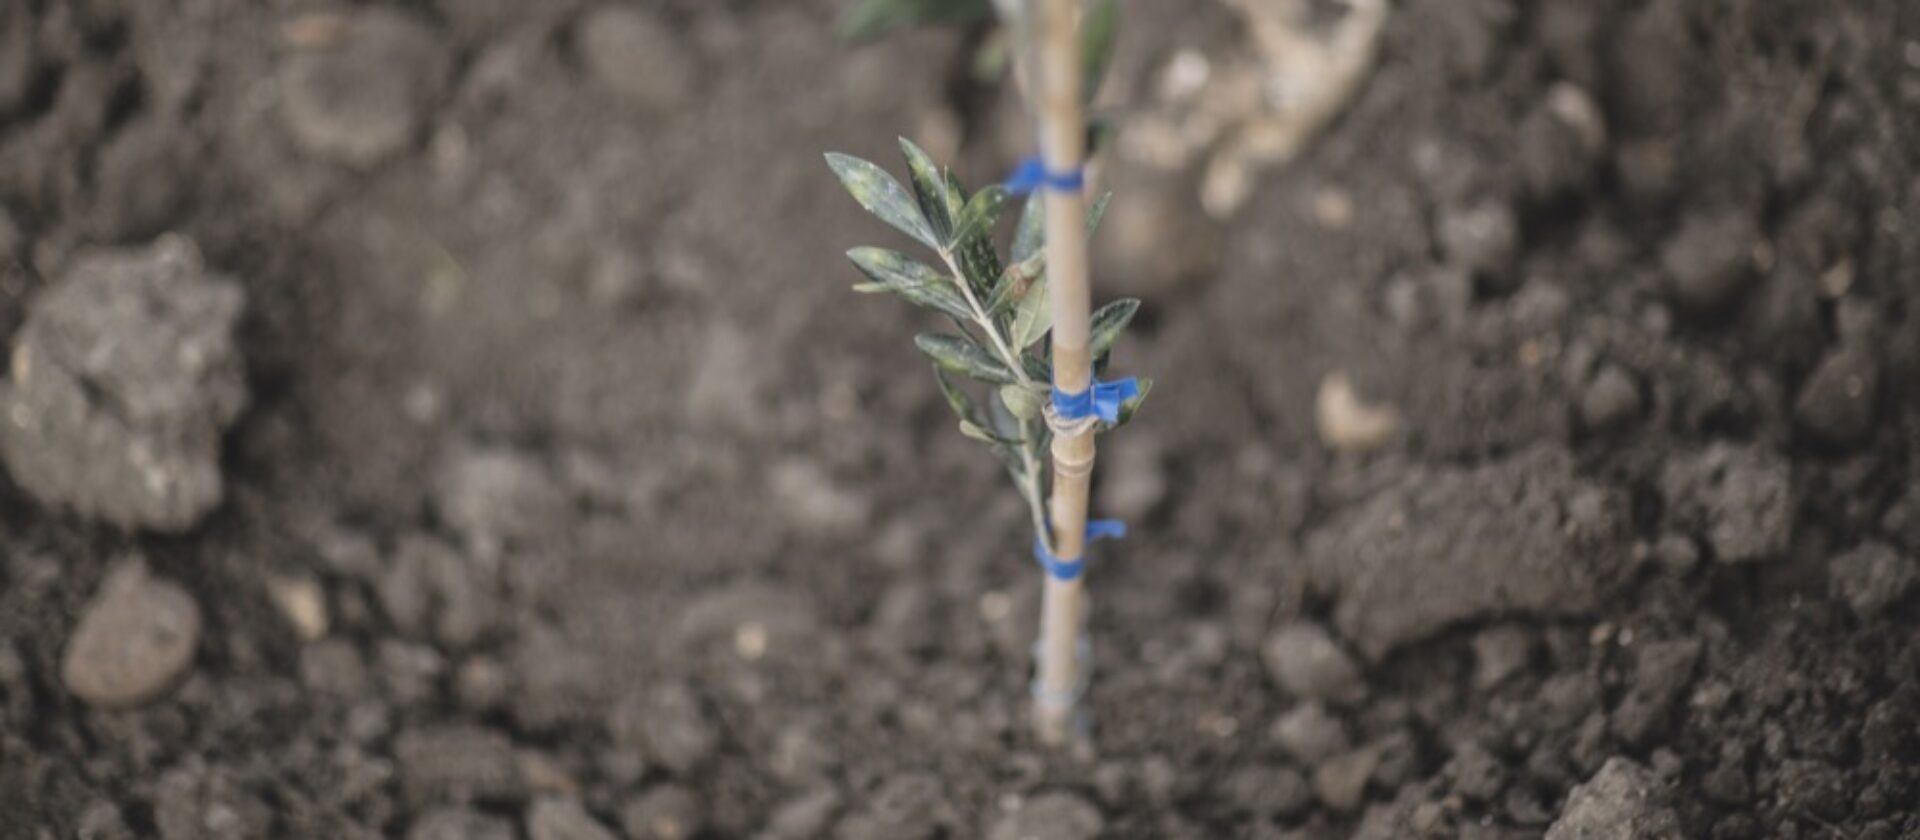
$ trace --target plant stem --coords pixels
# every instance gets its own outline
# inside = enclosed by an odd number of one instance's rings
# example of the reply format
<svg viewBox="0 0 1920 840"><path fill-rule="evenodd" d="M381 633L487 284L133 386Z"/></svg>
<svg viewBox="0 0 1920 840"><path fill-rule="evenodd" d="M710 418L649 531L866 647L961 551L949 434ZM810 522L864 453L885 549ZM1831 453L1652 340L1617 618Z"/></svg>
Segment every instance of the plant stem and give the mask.
<svg viewBox="0 0 1920 840"><path fill-rule="evenodd" d="M957 285L973 313L976 323L985 333L1003 362L1007 365L1021 386L1029 387L1033 384L1016 354L1012 350L971 290L967 278L947 249L941 248L938 252L952 274Z"/></svg>
<svg viewBox="0 0 1920 840"><path fill-rule="evenodd" d="M1054 387L1066 393L1083 393L1092 383L1089 343L1090 299L1084 195L1081 191L1046 189L1044 199L1049 302L1052 312L1052 347ZM1049 172L1077 172L1084 164L1086 126L1081 102L1082 86L1078 32L1079 0L1037 0L1030 6L1037 40L1033 79L1043 158ZM1085 616L1083 578L1064 580L1048 576L1043 595L1035 718L1038 734L1046 743L1063 744L1071 733L1077 695L1085 680L1078 652ZM1083 557L1089 493L1095 452L1094 423L1086 422L1056 429L1051 444L1053 471L1051 507L1055 555L1062 558Z"/></svg>

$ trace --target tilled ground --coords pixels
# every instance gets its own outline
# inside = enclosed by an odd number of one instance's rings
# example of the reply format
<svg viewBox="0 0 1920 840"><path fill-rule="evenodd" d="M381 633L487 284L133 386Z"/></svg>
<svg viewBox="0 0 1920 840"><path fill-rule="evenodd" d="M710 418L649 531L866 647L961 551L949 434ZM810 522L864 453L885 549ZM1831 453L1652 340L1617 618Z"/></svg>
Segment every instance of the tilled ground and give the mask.
<svg viewBox="0 0 1920 840"><path fill-rule="evenodd" d="M1343 114L1295 163L1256 177L1244 206L1203 214L1199 165L1120 144L1101 284L1146 298L1141 333L1115 363L1159 381L1142 419L1105 442L1096 504L1135 526L1095 560L1093 742L1061 756L1032 743L1023 717L1038 577L1023 554L1025 513L949 421L894 302L849 296L841 249L886 238L838 189L818 156L831 148L891 162L895 134L916 137L979 183L1019 154L1024 130L1006 96L967 78L968 45L934 32L847 52L829 38L833 2L108 3L19 0L0 7L0 325L12 350L0 419L0 837L654 838L1527 837L1920 837L1920 458L1920 280L1920 10L1899 2L1416 0L1390 10L1375 69ZM1133 2L1113 94L1119 116L1179 110L1177 80L1245 45L1227 4ZM1344 384L1362 410L1321 414Z"/></svg>

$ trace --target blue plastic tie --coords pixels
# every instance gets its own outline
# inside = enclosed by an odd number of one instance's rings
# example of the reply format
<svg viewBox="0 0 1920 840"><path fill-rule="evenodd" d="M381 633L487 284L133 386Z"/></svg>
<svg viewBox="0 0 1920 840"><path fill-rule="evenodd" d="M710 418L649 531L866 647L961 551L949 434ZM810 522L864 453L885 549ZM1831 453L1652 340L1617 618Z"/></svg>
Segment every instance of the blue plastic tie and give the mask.
<svg viewBox="0 0 1920 840"><path fill-rule="evenodd" d="M1052 392L1052 402L1056 415L1064 420L1077 420L1095 416L1106 423L1117 423L1122 405L1140 394L1137 378L1129 377L1109 382L1095 381L1088 390L1075 394L1070 394L1054 388Z"/></svg>
<svg viewBox="0 0 1920 840"><path fill-rule="evenodd" d="M1013 173L1004 184L1008 192L1015 195L1030 194L1044 188L1065 192L1078 192L1084 188L1084 170L1079 168L1063 173L1050 171L1040 157L1029 157L1022 160Z"/></svg>
<svg viewBox="0 0 1920 840"><path fill-rule="evenodd" d="M1084 556L1065 560L1053 556L1048 547L1044 535L1038 535L1035 540L1034 555L1036 559L1049 576L1062 581L1071 581L1079 578L1084 571L1085 563ZM1114 519L1088 520L1085 532L1085 542L1090 543L1101 538L1120 538L1125 536L1127 530L1124 522Z"/></svg>

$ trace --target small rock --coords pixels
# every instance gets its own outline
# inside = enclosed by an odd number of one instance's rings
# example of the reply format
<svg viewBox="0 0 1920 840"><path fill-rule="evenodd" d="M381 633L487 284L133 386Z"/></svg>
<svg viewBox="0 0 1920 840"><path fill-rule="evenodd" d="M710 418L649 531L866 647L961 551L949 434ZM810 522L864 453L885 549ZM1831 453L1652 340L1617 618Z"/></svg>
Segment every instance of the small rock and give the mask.
<svg viewBox="0 0 1920 840"><path fill-rule="evenodd" d="M323 638L330 628L324 589L317 580L303 577L272 577L267 582L268 595L302 641L312 642Z"/></svg>
<svg viewBox="0 0 1920 840"><path fill-rule="evenodd" d="M688 51L686 35L675 31L647 7L608 2L582 17L574 36L586 65L600 83L624 98L641 105L666 110L683 102L692 92L700 72L694 56Z"/></svg>
<svg viewBox="0 0 1920 840"><path fill-rule="evenodd" d="M1715 442L1705 451L1671 460L1666 466L1661 485L1671 522L1695 533L1704 533L1719 563L1738 563L1776 556L1786 551L1791 535L1793 512L1789 463L1771 452L1755 447Z"/></svg>
<svg viewBox="0 0 1920 840"><path fill-rule="evenodd" d="M1328 808L1345 813L1353 812L1362 804L1366 788L1380 760L1379 749L1369 746L1353 750L1323 763L1313 772L1312 785L1315 794Z"/></svg>
<svg viewBox="0 0 1920 840"><path fill-rule="evenodd" d="M407 840L515 840L516 833L511 823L501 819L485 815L465 807L441 807L427 812L414 821L406 836Z"/></svg>
<svg viewBox="0 0 1920 840"><path fill-rule="evenodd" d="M420 534L402 536L389 566L374 583L384 610L402 633L418 636L429 632L444 647L455 649L471 646L500 622L500 609L490 589L474 568L475 564L438 539Z"/></svg>
<svg viewBox="0 0 1920 840"><path fill-rule="evenodd" d="M1616 757L1607 760L1598 773L1570 793L1561 814L1547 830L1545 840L1612 840L1616 838L1662 840L1682 837L1676 815L1660 798L1650 771L1628 759Z"/></svg>
<svg viewBox="0 0 1920 840"><path fill-rule="evenodd" d="M1399 424L1398 413L1390 406L1362 402L1346 372L1337 371L1325 376L1317 390L1315 411L1316 427L1323 445L1337 452L1362 453L1377 450L1391 439Z"/></svg>
<svg viewBox="0 0 1920 840"><path fill-rule="evenodd" d="M1227 781L1225 793L1228 799L1239 812L1263 820L1297 815L1305 810L1312 800L1313 796L1306 778L1298 771L1290 767L1259 765L1243 768L1233 773Z"/></svg>
<svg viewBox="0 0 1920 840"><path fill-rule="evenodd" d="M532 795L550 795L564 798L577 796L580 785L573 775L554 758L546 753L532 749L516 750L516 764L517 772L523 786Z"/></svg>
<svg viewBox="0 0 1920 840"><path fill-rule="evenodd" d="M1308 766L1314 766L1349 749L1351 745L1344 723L1332 714L1318 701L1308 701L1299 704L1275 720L1269 736L1292 758Z"/></svg>
<svg viewBox="0 0 1920 840"><path fill-rule="evenodd" d="M1845 604L1862 620L1872 619L1902 598L1920 582L1920 563L1883 543L1868 542L1835 557L1830 561L1828 571L1830 593Z"/></svg>
<svg viewBox="0 0 1920 840"><path fill-rule="evenodd" d="M207 271L195 246L183 237L163 237L148 248L101 251L80 256L59 282L36 296L14 341L10 381L0 386L0 453L15 481L35 499L122 526L181 533L218 505L223 494L219 460L221 437L249 400L242 365L232 334L242 308L243 294L234 280Z"/></svg>
<svg viewBox="0 0 1920 840"><path fill-rule="evenodd" d="M1599 107L1585 91L1576 85L1560 82L1550 88L1546 101L1522 120L1517 133L1518 162L1530 192L1536 199L1552 199L1585 185L1606 148L1606 127Z"/></svg>
<svg viewBox="0 0 1920 840"><path fill-rule="evenodd" d="M415 802L439 799L508 798L520 791L517 767L512 745L506 737L492 730L462 725L404 731L395 740L394 750L403 784Z"/></svg>
<svg viewBox="0 0 1920 840"><path fill-rule="evenodd" d="M442 461L434 481L434 504L441 517L461 536L466 549L481 557L496 557L510 542L531 542L560 529L569 520L569 501L547 467L526 454L503 448L479 448L460 447Z"/></svg>
<svg viewBox="0 0 1920 840"><path fill-rule="evenodd" d="M1457 748L1447 770L1453 781L1453 790L1470 801L1487 802L1496 798L1505 786L1505 770L1500 760L1478 743L1468 742Z"/></svg>
<svg viewBox="0 0 1920 840"><path fill-rule="evenodd" d="M440 679L447 667L445 658L433 648L425 645L392 638L383 638L378 642L375 657L376 667L382 687L395 702L405 705L425 703L435 698L438 692Z"/></svg>
<svg viewBox="0 0 1920 840"><path fill-rule="evenodd" d="M621 816L622 826L631 840L686 840L701 831L703 824L703 811L699 798L692 790L676 785L658 785L624 807Z"/></svg>
<svg viewBox="0 0 1920 840"><path fill-rule="evenodd" d="M1262 649L1262 658L1269 674L1282 688L1300 699L1354 702L1365 696L1365 686L1359 667L1323 628L1311 623L1297 622L1280 629L1268 638Z"/></svg>
<svg viewBox="0 0 1920 840"><path fill-rule="evenodd" d="M1105 821L1097 808L1079 797L1065 792L1052 792L1028 799L995 821L987 833L988 840L1092 840L1104 830Z"/></svg>
<svg viewBox="0 0 1920 840"><path fill-rule="evenodd" d="M1700 559L1698 547L1686 536L1678 534L1665 534L1655 544L1652 550L1652 557L1671 574L1685 575L1697 567Z"/></svg>
<svg viewBox="0 0 1920 840"><path fill-rule="evenodd" d="M353 15L337 36L293 55L279 70L279 117L296 145L308 154L357 168L369 168L403 150L417 138L447 74L448 59L436 34L407 15L374 6Z"/></svg>
<svg viewBox="0 0 1920 840"><path fill-rule="evenodd" d="M595 820L576 799L549 798L536 801L527 811L526 826L530 840L618 840L614 833Z"/></svg>
<svg viewBox="0 0 1920 840"><path fill-rule="evenodd" d="M636 731L650 756L682 776L689 774L705 762L718 747L719 735L694 691L684 683L670 682L649 690L641 707L622 707L616 728Z"/></svg>
<svg viewBox="0 0 1920 840"><path fill-rule="evenodd" d="M1697 312L1710 312L1729 304L1745 290L1752 275L1752 251L1760 240L1755 221L1745 209L1737 208L1709 214L1699 213L1688 216L1682 223L1678 233L1662 248L1660 260L1672 286L1673 297L1678 304Z"/></svg>
<svg viewBox="0 0 1920 840"><path fill-rule="evenodd" d="M820 464L811 460L795 458L775 465L769 474L769 482L776 500L790 522L807 531L826 534L844 533L867 524L871 516L872 500L862 492L835 481Z"/></svg>
<svg viewBox="0 0 1920 840"><path fill-rule="evenodd" d="M152 817L162 840L247 840L267 836L274 814L260 799L245 790L221 768L206 766L202 759L195 757L162 773L154 787Z"/></svg>
<svg viewBox="0 0 1920 840"><path fill-rule="evenodd" d="M312 691L337 697L358 697L370 689L370 679L364 659L353 643L344 639L327 639L308 644L302 648L300 659L300 675L303 686Z"/></svg>
<svg viewBox="0 0 1920 840"><path fill-rule="evenodd" d="M1602 431L1624 426L1638 416L1641 408L1641 398L1638 386L1625 370L1616 365L1606 365L1588 384L1581 394L1579 408L1582 422L1589 430Z"/></svg>
<svg viewBox="0 0 1920 840"><path fill-rule="evenodd" d="M1863 349L1844 348L1829 354L1811 374L1795 402L1794 417L1800 425L1826 443L1848 447L1864 444L1872 429L1879 378L1878 365L1872 355Z"/></svg>
<svg viewBox="0 0 1920 840"><path fill-rule="evenodd" d="M1651 736L1659 733L1673 704L1691 682L1694 669L1703 648L1698 639L1645 643L1638 648L1632 686L1615 710L1611 722L1611 729L1616 736L1631 744L1643 744Z"/></svg>
<svg viewBox="0 0 1920 840"><path fill-rule="evenodd" d="M1475 663L1473 682L1475 689L1483 691L1493 688L1506 681L1509 677L1525 668L1531 658L1534 647L1533 637L1524 626L1512 624L1503 624L1485 629L1475 634L1472 641Z"/></svg>
<svg viewBox="0 0 1920 840"><path fill-rule="evenodd" d="M1484 200L1465 207L1453 208L1443 212L1439 222L1438 237L1441 248L1450 263L1465 269L1478 278L1491 281L1504 288L1508 270L1517 253L1520 243L1519 224L1511 207L1502 201Z"/></svg>
<svg viewBox="0 0 1920 840"><path fill-rule="evenodd" d="M177 585L151 576L141 561L124 561L108 574L100 589L86 607L67 646L62 664L62 681L73 694L92 706L122 708L141 705L164 694L185 675L192 663L201 629L200 609L188 592Z"/></svg>
<svg viewBox="0 0 1920 840"><path fill-rule="evenodd" d="M822 787L788 800L774 809L759 840L811 840L822 835L830 821L842 806L842 797L833 787ZM648 837L635 831L629 822L629 834L636 839Z"/></svg>

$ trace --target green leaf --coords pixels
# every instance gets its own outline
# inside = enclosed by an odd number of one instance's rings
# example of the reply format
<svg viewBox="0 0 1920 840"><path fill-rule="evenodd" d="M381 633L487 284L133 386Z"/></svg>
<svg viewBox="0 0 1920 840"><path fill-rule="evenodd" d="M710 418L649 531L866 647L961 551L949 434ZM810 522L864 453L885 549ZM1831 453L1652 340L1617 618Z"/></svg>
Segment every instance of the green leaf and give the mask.
<svg viewBox="0 0 1920 840"><path fill-rule="evenodd" d="M1022 365L1030 380L1037 382L1052 382L1052 370L1050 362L1040 354L1032 352L1022 352L1020 358Z"/></svg>
<svg viewBox="0 0 1920 840"><path fill-rule="evenodd" d="M1119 409L1116 422L1109 424L1103 424L1104 429L1115 429L1125 425L1131 421L1150 393L1154 383L1151 378L1140 378L1138 381L1139 391L1134 397L1123 402Z"/></svg>
<svg viewBox="0 0 1920 840"><path fill-rule="evenodd" d="M927 221L916 206L912 197L898 181L874 164L856 157L837 153L827 153L826 160L847 190L863 207L883 221L926 245L938 249L939 243Z"/></svg>
<svg viewBox="0 0 1920 840"><path fill-rule="evenodd" d="M1040 416L1048 397L1044 390L1017 385L1000 386L998 393L1000 399L1014 416L1023 420L1033 420Z"/></svg>
<svg viewBox="0 0 1920 840"><path fill-rule="evenodd" d="M1024 297L1033 282L1044 274L1044 254L1034 254L1023 261L1007 266L995 282L993 291L985 304L988 316L997 319L1008 311L1013 304Z"/></svg>
<svg viewBox="0 0 1920 840"><path fill-rule="evenodd" d="M1016 228L1010 252L1011 260L1016 263L1022 262L1035 255L1040 253L1044 246L1044 203L1041 192L1037 191L1028 196Z"/></svg>
<svg viewBox="0 0 1920 840"><path fill-rule="evenodd" d="M1017 446L1020 442L1018 438L1010 438L1004 437L971 420L960 420L959 425L961 433L967 437L986 443L1009 446Z"/></svg>
<svg viewBox="0 0 1920 840"><path fill-rule="evenodd" d="M1033 344L1048 332L1051 326L1051 309L1049 305L1046 275L1042 274L1032 282L1026 292L1015 305L1010 336L1014 349L1023 349Z"/></svg>
<svg viewBox="0 0 1920 840"><path fill-rule="evenodd" d="M1092 356L1097 358L1107 353L1137 313L1141 303L1138 299L1122 298L1103 306L1094 312L1090 320L1089 350Z"/></svg>
<svg viewBox="0 0 1920 840"><path fill-rule="evenodd" d="M1092 0L1087 5L1080 34L1083 80L1083 102L1090 103L1095 99L1111 60L1119 29L1119 3L1115 0Z"/></svg>
<svg viewBox="0 0 1920 840"><path fill-rule="evenodd" d="M1003 186L992 185L982 189L971 197L956 218L951 239L956 245L964 249L984 239L987 248L991 248L991 236L1006 205L1009 194Z"/></svg>
<svg viewBox="0 0 1920 840"><path fill-rule="evenodd" d="M859 270L874 282L855 285L854 290L863 293L886 292L897 294L915 304L969 322L973 317L970 308L950 277L941 271L913 260L898 252L876 247L860 247L848 250L847 255Z"/></svg>
<svg viewBox="0 0 1920 840"><path fill-rule="evenodd" d="M968 339L947 334L922 334L915 337L915 345L945 371L994 384L1011 384L1017 381L1016 376L1005 365Z"/></svg>
<svg viewBox="0 0 1920 840"><path fill-rule="evenodd" d="M936 365L934 369L935 377L945 400L959 419L964 422L975 422L979 416L977 407L966 393L962 390Z"/></svg>
<svg viewBox="0 0 1920 840"><path fill-rule="evenodd" d="M1098 228L1103 219L1113 194L1109 191L1098 196L1089 203L1087 210L1087 230L1090 237Z"/></svg>
<svg viewBox="0 0 1920 840"><path fill-rule="evenodd" d="M919 208L939 244L934 247L944 248L952 239L955 198L948 181L937 165L921 148L906 138L900 138L899 143L908 164L912 191Z"/></svg>

